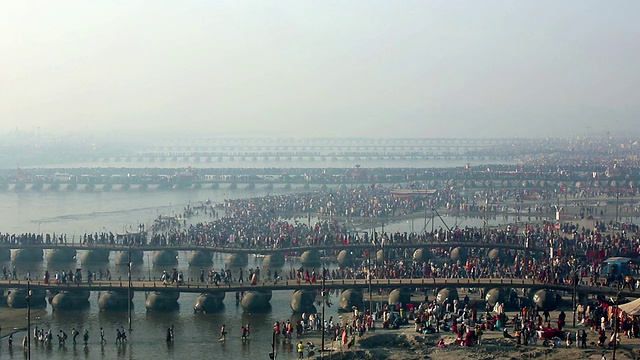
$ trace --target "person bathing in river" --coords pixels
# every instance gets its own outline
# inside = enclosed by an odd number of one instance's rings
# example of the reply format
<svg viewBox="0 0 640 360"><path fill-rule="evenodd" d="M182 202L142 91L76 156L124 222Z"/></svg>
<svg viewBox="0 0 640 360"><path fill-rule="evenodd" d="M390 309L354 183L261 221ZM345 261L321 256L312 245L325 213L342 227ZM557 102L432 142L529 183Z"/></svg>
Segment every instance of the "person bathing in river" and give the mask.
<svg viewBox="0 0 640 360"><path fill-rule="evenodd" d="M219 341L225 341L226 339L226 334L227 334L226 330L226 326L227 325L223 324L220 329L220 336Z"/></svg>
<svg viewBox="0 0 640 360"><path fill-rule="evenodd" d="M59 345L64 346L68 337L66 333L61 329L59 332L59 334L57 335L59 343Z"/></svg>
<svg viewBox="0 0 640 360"><path fill-rule="evenodd" d="M79 332L73 327L71 332L72 336L72 341L74 345L77 343L77 337L79 334Z"/></svg>

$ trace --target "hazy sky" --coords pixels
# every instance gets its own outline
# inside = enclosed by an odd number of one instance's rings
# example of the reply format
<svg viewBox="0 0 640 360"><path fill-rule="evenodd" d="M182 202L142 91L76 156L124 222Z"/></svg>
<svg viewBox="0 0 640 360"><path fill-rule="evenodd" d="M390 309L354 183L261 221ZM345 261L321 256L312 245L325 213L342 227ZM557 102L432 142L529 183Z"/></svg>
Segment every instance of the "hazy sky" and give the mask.
<svg viewBox="0 0 640 360"><path fill-rule="evenodd" d="M0 11L0 133L16 130L48 132L85 131L103 134L149 131L176 134L264 136L341 137L482 137L583 135L587 133L633 131L640 125L640 1L297 1L45 1L2 1Z"/></svg>

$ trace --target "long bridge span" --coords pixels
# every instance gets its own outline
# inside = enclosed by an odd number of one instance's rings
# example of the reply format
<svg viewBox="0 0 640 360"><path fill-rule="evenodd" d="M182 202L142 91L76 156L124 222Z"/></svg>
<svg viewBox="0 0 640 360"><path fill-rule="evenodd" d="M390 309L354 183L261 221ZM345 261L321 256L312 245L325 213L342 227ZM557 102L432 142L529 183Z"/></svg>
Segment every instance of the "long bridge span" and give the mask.
<svg viewBox="0 0 640 360"><path fill-rule="evenodd" d="M167 190L225 189L232 190L238 189L253 190L258 188L288 190L294 189L308 191L326 191L330 189L345 190L351 188L363 189L372 184L395 187L399 186L405 188L411 185L411 182L399 180L387 180L383 178L375 180L361 179L354 180L344 179L337 182L325 179L315 180L308 180L291 177L287 181L259 179L227 179L211 178L207 175L195 179L146 180L140 174L136 179L118 180L97 178L81 179L70 181L41 180L35 179L19 180L11 178L7 179L0 178L0 191L22 192L29 191L72 192L70 191L88 192ZM517 176L506 176L495 175L490 178L482 174L475 177L452 178L449 174L445 179L431 176L414 180L433 189L452 187L480 190L495 189L516 189L557 190L561 188L576 189L598 188L611 191L623 189L632 190L640 182L640 178L617 179L597 179L575 175L570 178L558 178L551 175L525 174Z"/></svg>
<svg viewBox="0 0 640 360"><path fill-rule="evenodd" d="M130 288L127 279L107 281L97 281L66 284L45 283L41 281L13 280L0 280L0 288L15 289L36 289L60 291L107 291L124 292L130 289L134 292L162 292L209 293L244 292L253 291L278 291L315 290L319 291L322 287L333 290L352 289L367 289L371 286L373 290L407 288L411 289L424 288L481 288L488 289L495 288L542 289L568 292L572 292L574 288L573 284L559 283L547 283L532 279L496 278L414 278L412 279L371 279L371 285L367 279L338 279L326 280L324 285L319 281L312 283L298 282L294 280L287 280L263 282L253 285L237 283L226 285L222 284L218 285L206 283L164 284L158 280L132 280ZM580 294L603 295L616 295L617 291L616 287L577 285L576 292ZM632 297L638 297L640 294L627 289L622 289L619 296Z"/></svg>
<svg viewBox="0 0 640 360"><path fill-rule="evenodd" d="M314 304L323 290L342 290L340 306L343 310L350 310L352 306L366 306L362 290L369 289L371 307L371 295L379 290L385 289L389 290L389 303L411 303L411 291L432 289L439 291L435 301L442 303L458 298L457 288L479 288L488 289L487 294L499 289L504 289L503 293L520 288L535 304L545 308L555 308L559 302L560 292L574 292L583 299L590 295L616 295L636 297L633 291L601 286L574 285L565 283L544 283L534 279L492 278L415 278L410 279L337 279L302 283L296 280L268 281L259 282L254 285L246 283L213 284L205 282L196 282L176 284L169 284L162 281L140 279L136 280L98 281L74 283L45 283L41 281L11 280L0 280L0 289L10 289L6 303L11 307L26 307L30 304L42 307L46 306L45 298L49 292L51 306L57 310L70 310L88 306L91 292L101 292L98 305L101 310L131 310L131 300L136 292L145 292L145 307L151 311L169 311L179 308L178 300L181 293L200 293L194 306L194 311L217 311L223 308L223 301L227 292L236 293L236 299L245 311L268 311L273 291L292 291L291 309L298 312L316 312ZM31 304L24 299L33 297ZM355 292L361 295L354 297ZM240 300L240 293L244 294Z"/></svg>
<svg viewBox="0 0 640 360"><path fill-rule="evenodd" d="M431 241L427 242L405 243L387 243L383 245L370 243L363 243L343 245L339 244L324 244L277 248L260 248L226 247L205 245L203 246L190 244L129 246L121 244L100 244L62 243L23 244L13 243L0 243L0 249L53 249L86 250L129 251L202 251L233 254L243 254L247 255L254 254L300 253L312 250L351 250L384 249L449 248L490 248L514 250L524 250L526 245L520 244L513 244L478 242L462 242ZM530 246L525 249L529 252L549 252L548 247Z"/></svg>

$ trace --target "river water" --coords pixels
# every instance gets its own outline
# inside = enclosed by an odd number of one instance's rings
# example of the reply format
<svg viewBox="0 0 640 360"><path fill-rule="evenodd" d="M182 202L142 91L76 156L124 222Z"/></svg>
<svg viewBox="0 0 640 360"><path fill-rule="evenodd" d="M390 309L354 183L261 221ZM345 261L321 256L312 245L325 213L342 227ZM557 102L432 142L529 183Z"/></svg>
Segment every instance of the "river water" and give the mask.
<svg viewBox="0 0 640 360"><path fill-rule="evenodd" d="M59 348L54 335L54 343L49 349L40 345L32 348L33 359L132 359L173 358L208 359L225 357L229 359L267 359L271 348L271 328L274 322L294 319L290 306L291 292L279 291L273 294L271 311L264 314L248 314L235 304L234 294L227 294L224 310L211 314L194 314L192 309L198 294L182 294L179 299L180 310L169 313L146 312L144 293L136 293L133 302L133 330L128 336L130 341L124 346L115 346L115 328L123 326L127 327L127 312L103 312L98 309L99 292L91 293L89 308L77 311L55 312L49 306L44 317L35 321L46 328L51 328L55 336L62 328L70 335L72 327L90 330L89 346L73 346L69 340L67 347ZM179 191L48 192L0 192L0 203L3 207L0 223L0 232L7 233L38 232L43 233L67 233L67 241L77 240L86 232L112 231L116 233L135 228L139 223L149 224L159 215L179 214L188 204L194 205L208 199L219 204L224 198L241 198L296 191L279 189L200 189ZM21 343L23 332L14 335L13 351L8 348L6 338L0 344L0 359L24 359ZM385 225L385 231L422 231L428 218L401 221ZM143 264L133 267L133 278L159 277L163 269L152 267L146 254ZM184 271L186 277L198 278L199 268L190 269L187 262L188 253L179 251L179 269ZM444 217L449 226L456 223L460 226L482 226L483 219L454 219ZM294 344L278 343L279 359L295 358ZM113 252L109 266L114 278L126 278L126 267L115 267ZM22 268L17 271L41 275L48 266L44 260L28 269ZM251 340L243 343L240 338L240 325L251 323ZM174 325L176 342L168 347L164 340L167 327ZM326 317L340 318L337 311L338 295L333 294L332 301L335 305L327 309ZM218 342L219 326L226 324L229 334L226 342ZM212 268L219 269L224 267L224 255L216 254ZM100 347L99 327L104 327L108 343ZM259 266L261 260L250 257L249 267ZM285 264L285 271L300 264ZM204 221L208 218L196 217L189 221ZM63 268L80 267L80 263L67 265ZM495 225L499 220L489 220L489 225ZM0 266L11 267L11 263L1 263ZM435 223L435 227L444 227L442 223Z"/></svg>

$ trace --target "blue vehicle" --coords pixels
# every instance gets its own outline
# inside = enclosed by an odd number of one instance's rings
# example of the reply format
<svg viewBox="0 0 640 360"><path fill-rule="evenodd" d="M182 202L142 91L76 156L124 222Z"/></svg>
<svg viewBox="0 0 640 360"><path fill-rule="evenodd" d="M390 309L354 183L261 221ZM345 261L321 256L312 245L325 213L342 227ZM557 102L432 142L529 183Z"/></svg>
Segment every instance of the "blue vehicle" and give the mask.
<svg viewBox="0 0 640 360"><path fill-rule="evenodd" d="M621 257L611 257L603 262L602 272L602 276L606 276L613 280L620 280L625 277L631 274L631 268L630 266L632 262L631 258Z"/></svg>

